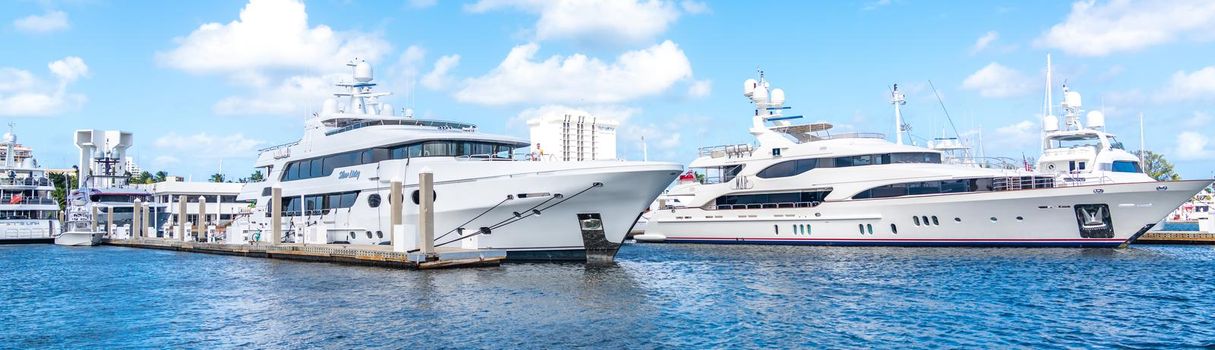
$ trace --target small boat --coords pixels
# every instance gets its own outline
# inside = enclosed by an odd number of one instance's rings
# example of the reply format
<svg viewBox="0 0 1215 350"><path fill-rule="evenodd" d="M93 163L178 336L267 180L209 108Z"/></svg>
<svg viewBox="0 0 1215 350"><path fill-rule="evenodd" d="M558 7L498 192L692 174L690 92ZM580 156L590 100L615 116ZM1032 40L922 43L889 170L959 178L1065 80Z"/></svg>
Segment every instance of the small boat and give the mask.
<svg viewBox="0 0 1215 350"><path fill-rule="evenodd" d="M94 219L88 202L83 198L74 198L66 210L66 227L64 232L55 238L54 243L58 245L71 246L92 246L100 243L102 232L96 229Z"/></svg>

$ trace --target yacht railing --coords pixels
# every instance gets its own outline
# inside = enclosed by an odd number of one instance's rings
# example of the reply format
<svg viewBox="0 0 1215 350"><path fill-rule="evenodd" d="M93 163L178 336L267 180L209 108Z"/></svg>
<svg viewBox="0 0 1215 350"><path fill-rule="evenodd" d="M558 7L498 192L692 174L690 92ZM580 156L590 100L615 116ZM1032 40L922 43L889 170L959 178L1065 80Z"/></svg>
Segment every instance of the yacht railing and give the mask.
<svg viewBox="0 0 1215 350"><path fill-rule="evenodd" d="M7 204L40 204L45 205L54 204L58 204L53 198L41 197L21 197L20 200L14 203L13 196L4 196L0 198L0 205Z"/></svg>
<svg viewBox="0 0 1215 350"><path fill-rule="evenodd" d="M1035 189L1056 188L1056 182L1054 177L1034 176L1011 176L1007 177L998 177L993 179L992 186L992 191L1008 191L1028 189Z"/></svg>
<svg viewBox="0 0 1215 350"><path fill-rule="evenodd" d="M881 133L865 132L850 132L848 133L843 133L824 135L815 135L811 138L816 141L840 139L886 139L885 135Z"/></svg>
<svg viewBox="0 0 1215 350"><path fill-rule="evenodd" d="M698 156L709 156L713 158L727 157L731 158L740 157L747 157L751 156L755 148L749 144L733 144L729 145L723 145L704 147L698 148Z"/></svg>
<svg viewBox="0 0 1215 350"><path fill-rule="evenodd" d="M18 179L4 178L0 178L0 186L51 186L49 179L43 178L38 179L30 178Z"/></svg>
<svg viewBox="0 0 1215 350"><path fill-rule="evenodd" d="M296 141L267 147L258 150L259 153L285 148L299 144L299 140Z"/></svg>

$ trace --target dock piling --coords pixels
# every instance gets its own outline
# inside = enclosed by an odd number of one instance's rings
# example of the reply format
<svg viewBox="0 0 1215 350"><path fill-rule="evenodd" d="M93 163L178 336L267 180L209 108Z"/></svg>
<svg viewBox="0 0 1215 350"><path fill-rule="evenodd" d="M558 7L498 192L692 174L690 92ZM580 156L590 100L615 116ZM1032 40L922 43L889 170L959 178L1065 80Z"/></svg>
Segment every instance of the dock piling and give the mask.
<svg viewBox="0 0 1215 350"><path fill-rule="evenodd" d="M98 215L98 207L96 206L92 206L91 209L91 218L93 218L91 221L91 231L96 232L97 230L97 221L96 219Z"/></svg>
<svg viewBox="0 0 1215 350"><path fill-rule="evenodd" d="M141 228L142 226L140 215L142 211L142 201L139 199L135 199L133 203L132 218L131 226L129 232L128 232L130 239L142 238Z"/></svg>
<svg viewBox="0 0 1215 350"><path fill-rule="evenodd" d="M106 236L111 238L115 238L114 235L114 229L113 216L114 212L113 207L107 207L107 217Z"/></svg>
<svg viewBox="0 0 1215 350"><path fill-rule="evenodd" d="M198 214L197 237L204 242L209 242L209 233L207 229L208 225L208 219L206 211L206 196L198 196Z"/></svg>
<svg viewBox="0 0 1215 350"><path fill-rule="evenodd" d="M187 205L186 203L188 199L185 195L178 195L177 198L178 202L177 229L177 233L181 241L186 241L187 231L186 233L185 229L187 214Z"/></svg>
<svg viewBox="0 0 1215 350"><path fill-rule="evenodd" d="M421 253L427 257L428 259L435 256L434 234L434 213L433 209L434 203L434 193L433 174L429 169L425 169L418 173L419 179L419 203L418 233L420 236L420 245Z"/></svg>
<svg viewBox="0 0 1215 350"><path fill-rule="evenodd" d="M142 208L141 216L142 232L146 238L156 238L156 233L154 224L154 220L151 219L150 212L151 206L149 205Z"/></svg>
<svg viewBox="0 0 1215 350"><path fill-rule="evenodd" d="M402 180L394 178L390 183L390 193L389 197L390 209L390 233L389 231L390 245L396 244L396 233L398 226L402 224L403 205L402 184Z"/></svg>
<svg viewBox="0 0 1215 350"><path fill-rule="evenodd" d="M269 202L271 213L271 227L270 244L279 244L282 240L282 233L281 229L282 221L282 189L276 184L272 189L272 196L270 204Z"/></svg>

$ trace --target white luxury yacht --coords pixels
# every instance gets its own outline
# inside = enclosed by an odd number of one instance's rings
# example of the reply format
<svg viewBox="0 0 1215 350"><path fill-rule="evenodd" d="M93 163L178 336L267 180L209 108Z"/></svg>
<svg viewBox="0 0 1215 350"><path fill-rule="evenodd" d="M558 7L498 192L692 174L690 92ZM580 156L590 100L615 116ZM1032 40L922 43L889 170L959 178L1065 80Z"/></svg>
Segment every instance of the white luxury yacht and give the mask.
<svg viewBox="0 0 1215 350"><path fill-rule="evenodd" d="M830 123L792 125L787 121L796 117L783 116L785 97L781 89L770 89L761 72L759 80L747 79L743 92L756 106L750 133L756 137L758 145L734 145L703 148L689 168L705 174L705 181L671 188L668 196L680 198L684 206L670 206L657 211L649 221L646 234L635 237L640 241L709 243L825 244L830 245L1067 246L1118 246L1134 240L1178 205L1209 184L1211 180L1066 186L1051 175L1027 172L1021 169L996 169L943 163L940 151L889 142L881 135L860 133L829 134Z"/></svg>
<svg viewBox="0 0 1215 350"><path fill-rule="evenodd" d="M1125 150L1122 143L1117 140L1114 135L1105 131L1105 117L1102 111L1088 111L1087 116L1087 126L1081 124L1082 98L1078 92L1069 90L1067 84L1063 85L1063 101L1061 105L1064 112L1064 125L1060 129L1059 120L1053 113L1050 56L1047 57L1046 92L1045 92L1042 142L1043 152L1038 161L1037 171L1054 174L1068 185L1075 185L1157 181L1145 173L1137 156Z"/></svg>
<svg viewBox="0 0 1215 350"><path fill-rule="evenodd" d="M151 233L164 222L165 205L154 203L151 191L128 184L130 175L127 171L125 152L133 144L133 135L128 132L113 130L77 130L74 135L74 141L80 150L78 188L69 195L68 219L71 227L55 241L58 245L96 245L104 234L112 238L128 238L135 229L132 225L135 200L140 201L152 221L145 223ZM86 220L93 220L94 225L83 225ZM93 216L95 207L97 215Z"/></svg>
<svg viewBox="0 0 1215 350"><path fill-rule="evenodd" d="M30 149L17 144L16 136L11 132L4 134L2 151L3 165L0 169L0 231L0 244L27 243L51 243L60 228L57 216L59 207L50 194L55 188L46 175L46 170L41 168L33 157Z"/></svg>
<svg viewBox="0 0 1215 350"><path fill-rule="evenodd" d="M515 151L528 146L528 141L477 132L475 125L457 122L415 119L407 109L403 116L396 115L390 105L378 99L388 93L372 92L372 70L368 62L352 61L353 80L336 84L344 90L325 102L321 111L306 121L303 137L298 141L262 150L255 164L267 181L246 184L237 200L257 203L239 231L244 240L269 238L269 210L272 187L281 186L284 214L283 241L317 243L386 245L390 240L389 186L394 179L404 183L404 205L406 233L416 228L418 173L423 170L433 171L435 186L434 221L436 246L506 250L508 260L611 260L640 213L683 169L674 163L606 161L537 162L515 160Z"/></svg>

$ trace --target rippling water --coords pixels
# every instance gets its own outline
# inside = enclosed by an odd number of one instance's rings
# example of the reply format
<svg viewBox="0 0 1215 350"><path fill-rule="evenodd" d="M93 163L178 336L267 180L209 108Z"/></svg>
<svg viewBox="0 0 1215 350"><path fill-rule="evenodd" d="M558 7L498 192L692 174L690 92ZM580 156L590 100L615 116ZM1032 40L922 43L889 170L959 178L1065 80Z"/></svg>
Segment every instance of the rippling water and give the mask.
<svg viewBox="0 0 1215 350"><path fill-rule="evenodd" d="M615 267L592 268L577 264L509 264L498 268L412 271L108 247L72 248L48 245L0 246L0 348L236 348L488 347L492 348L585 346L619 348L692 347L785 347L932 346L1067 347L1116 346L1148 348L1215 345L1215 248L1199 246L1140 246L1125 250L633 245L623 247Z"/></svg>

